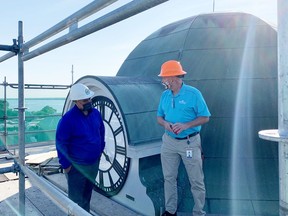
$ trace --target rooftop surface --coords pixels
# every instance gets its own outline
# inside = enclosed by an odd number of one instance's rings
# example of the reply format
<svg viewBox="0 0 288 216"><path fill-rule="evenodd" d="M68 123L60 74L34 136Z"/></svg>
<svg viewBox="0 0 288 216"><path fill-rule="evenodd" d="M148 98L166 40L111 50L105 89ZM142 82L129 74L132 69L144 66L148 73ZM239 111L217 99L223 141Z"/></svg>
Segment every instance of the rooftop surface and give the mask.
<svg viewBox="0 0 288 216"><path fill-rule="evenodd" d="M25 215L32 216L58 216L67 215L68 213L63 210L56 204L43 192L36 186L32 185L27 176L25 182ZM18 176L14 173L7 173L3 174L0 174L0 215L9 216L19 215L19 182ZM91 215L110 216L139 216L142 215L126 207L121 205L110 199L94 191L93 192L91 202ZM47 147L28 149L26 152L26 164L33 164L40 163L55 154L54 149L46 146ZM58 188L67 196L67 185L64 173L53 173L45 176L46 179ZM0 168L9 167L14 164L13 157L12 155L6 152L0 152ZM193 215L188 213L178 212L177 216L188 216ZM221 216L219 215L213 214L213 216Z"/></svg>

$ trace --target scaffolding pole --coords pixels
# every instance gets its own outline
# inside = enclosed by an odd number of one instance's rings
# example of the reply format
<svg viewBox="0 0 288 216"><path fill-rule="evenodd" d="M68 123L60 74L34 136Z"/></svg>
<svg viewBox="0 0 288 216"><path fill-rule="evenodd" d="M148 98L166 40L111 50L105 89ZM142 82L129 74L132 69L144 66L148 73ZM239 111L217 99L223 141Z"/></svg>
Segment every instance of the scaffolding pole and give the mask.
<svg viewBox="0 0 288 216"><path fill-rule="evenodd" d="M36 186L48 197L68 215L75 216L87 216L92 215L71 200L52 184L40 177L35 173L25 166L20 165L21 170L29 177L29 182L30 180L32 184ZM98 216L98 214L94 215Z"/></svg>
<svg viewBox="0 0 288 216"><path fill-rule="evenodd" d="M24 91L25 87L24 80L24 62L42 54L52 50L93 33L108 26L116 23L167 1L169 0L134 0L127 4L79 28L77 27L78 20L85 18L115 1L116 0L100 0L98 1L94 1L86 7L73 14L65 20L56 25L25 44L23 44L23 25L22 21L19 21L18 26L18 46L9 53L1 57L0 58L0 62L4 61L14 56L16 51L18 54L18 129L19 151L19 160L18 162L21 168L19 172L19 212L21 216L25 216L25 174L23 170L25 170L25 120ZM69 33L34 50L29 53L29 48L53 36L66 28L70 26ZM11 47L3 45L2 48L9 51Z"/></svg>
<svg viewBox="0 0 288 216"><path fill-rule="evenodd" d="M286 17L288 13L288 0L278 0L277 5L278 26L277 30L278 54L278 129L264 130L259 132L259 137L267 140L274 141L278 142L278 149L279 171L279 216L288 216L288 40L288 23Z"/></svg>
<svg viewBox="0 0 288 216"><path fill-rule="evenodd" d="M23 52L22 48L23 44L23 25L22 21L19 21L18 26L18 33L19 31L18 40L19 51L18 56L18 81L19 85L18 92L18 123L19 155L19 161L20 165L25 165L25 117L24 96L24 66L22 58ZM20 215L25 215L25 175L20 169L19 176L19 209Z"/></svg>
<svg viewBox="0 0 288 216"><path fill-rule="evenodd" d="M121 7L116 9L111 12L106 14L99 18L79 28L77 28L67 34L60 37L32 51L28 53L25 53L22 59L26 61L30 59L67 44L97 31L114 24L146 10L156 6L169 0L135 0L128 3ZM1 57L0 60L1 62Z"/></svg>

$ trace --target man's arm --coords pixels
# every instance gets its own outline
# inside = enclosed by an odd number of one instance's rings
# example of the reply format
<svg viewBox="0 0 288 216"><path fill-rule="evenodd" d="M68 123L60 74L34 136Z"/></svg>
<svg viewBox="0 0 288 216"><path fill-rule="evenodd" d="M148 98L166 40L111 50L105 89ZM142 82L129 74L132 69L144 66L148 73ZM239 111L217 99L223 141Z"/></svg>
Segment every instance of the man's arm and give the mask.
<svg viewBox="0 0 288 216"><path fill-rule="evenodd" d="M165 130L169 131L173 133L172 125L173 124L167 121L162 117L161 116L157 116L157 120L158 124L159 124L165 128Z"/></svg>
<svg viewBox="0 0 288 216"><path fill-rule="evenodd" d="M65 126L69 125L68 126L71 124L65 124L63 123L63 119L61 119L58 124L56 132L56 140L55 138L56 144L56 148L59 160L59 162L64 170L68 172L71 168L71 164L69 160L68 159L68 150L69 138L68 127Z"/></svg>
<svg viewBox="0 0 288 216"><path fill-rule="evenodd" d="M192 121L184 123L176 123L172 125L173 132L177 134L178 134L185 130L189 128L196 127L204 124L208 122L209 121L209 117L203 116L201 116L197 118Z"/></svg>

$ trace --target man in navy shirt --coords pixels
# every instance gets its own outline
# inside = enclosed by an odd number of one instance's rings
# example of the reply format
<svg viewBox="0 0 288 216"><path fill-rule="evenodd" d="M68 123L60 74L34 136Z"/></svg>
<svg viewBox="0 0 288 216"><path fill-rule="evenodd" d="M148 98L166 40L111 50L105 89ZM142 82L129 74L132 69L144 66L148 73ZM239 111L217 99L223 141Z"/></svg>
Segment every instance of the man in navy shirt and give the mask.
<svg viewBox="0 0 288 216"><path fill-rule="evenodd" d="M88 212L90 211L90 202L96 176L99 168L100 158L105 146L105 128L99 111L92 106L91 97L95 94L88 87L80 83L77 83L71 87L69 97L75 104L70 110L63 115L58 124L56 134L56 145L59 161L67 177L68 189L68 197Z"/></svg>
<svg viewBox="0 0 288 216"><path fill-rule="evenodd" d="M178 168L181 160L182 160L188 175L191 187L191 191L194 199L193 216L205 215L203 208L205 204L205 193L204 176L202 168L201 147L201 139L199 134L202 125L209 121L210 113L203 97L199 90L183 83L182 79L186 73L178 61L170 60L163 64L159 75L162 79L162 83L165 85L166 89L162 94L158 108L157 115L157 122L164 127L165 132L162 138L163 143L161 149L161 161L164 178L165 211L162 216L177 216L177 184Z"/></svg>

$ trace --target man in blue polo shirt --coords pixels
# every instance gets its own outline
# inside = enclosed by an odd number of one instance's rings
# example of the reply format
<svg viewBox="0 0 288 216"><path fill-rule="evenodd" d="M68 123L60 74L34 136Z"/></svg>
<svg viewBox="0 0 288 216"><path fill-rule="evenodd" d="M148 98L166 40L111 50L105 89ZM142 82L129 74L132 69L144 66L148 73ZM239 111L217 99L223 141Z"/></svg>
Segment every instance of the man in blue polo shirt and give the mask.
<svg viewBox="0 0 288 216"><path fill-rule="evenodd" d="M157 115L157 122L166 129L162 139L163 143L161 149L161 161L164 178L165 211L161 216L173 216L177 215L177 184L178 168L181 160L182 160L188 175L191 186L191 191L194 199L193 216L205 215L204 207L205 203L205 193L204 176L202 167L201 146L201 141L200 134L201 126L209 121L210 113L201 92L197 89L183 83L182 79L186 73L178 61L171 60L166 62L162 65L160 74L158 76L162 77L162 82L166 89L162 94L158 108Z"/></svg>
<svg viewBox="0 0 288 216"><path fill-rule="evenodd" d="M105 146L105 131L100 112L92 106L91 97L95 94L88 87L80 83L77 83L71 87L69 97L75 104L60 120L57 127L56 136L56 145L59 161L67 177L68 189L68 197L88 212L90 211L90 202L96 176L99 168L100 158Z"/></svg>

